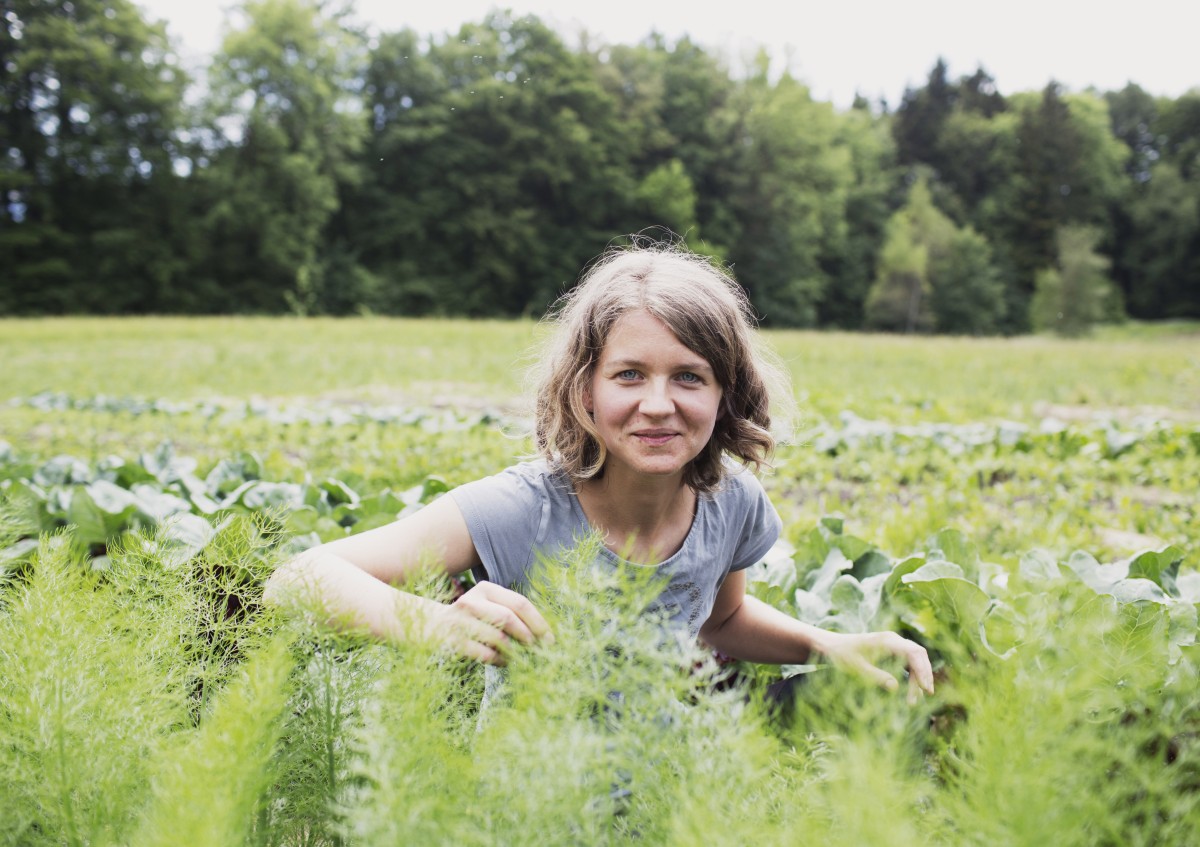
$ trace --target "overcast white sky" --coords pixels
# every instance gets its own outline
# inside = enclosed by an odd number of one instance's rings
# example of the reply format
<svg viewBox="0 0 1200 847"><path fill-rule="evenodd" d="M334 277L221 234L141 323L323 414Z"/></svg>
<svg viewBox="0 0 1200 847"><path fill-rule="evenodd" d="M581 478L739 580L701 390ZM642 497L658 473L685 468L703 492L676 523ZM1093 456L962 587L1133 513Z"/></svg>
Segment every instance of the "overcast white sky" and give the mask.
<svg viewBox="0 0 1200 847"><path fill-rule="evenodd" d="M986 3L965 0L740 0L728 4L689 0L570 0L497 3L486 0L357 0L358 17L383 32L409 27L426 34L453 33L464 22L478 22L496 5L521 13L533 13L562 32L573 45L582 29L609 43L635 43L653 30L673 38L684 34L724 55L735 72L758 45L766 46L779 68L789 55L793 72L809 85L815 97L847 107L857 90L874 99L884 96L895 107L906 85L921 85L939 54L947 59L953 77L972 72L982 62L1003 93L1042 88L1052 77L1074 91L1093 85L1102 90L1121 88L1131 79L1153 94L1176 96L1200 84L1200 3L1195 0L1089 0L1010 0ZM185 56L194 62L215 51L227 3L190 0L138 0L155 17L166 19L170 34L182 43Z"/></svg>

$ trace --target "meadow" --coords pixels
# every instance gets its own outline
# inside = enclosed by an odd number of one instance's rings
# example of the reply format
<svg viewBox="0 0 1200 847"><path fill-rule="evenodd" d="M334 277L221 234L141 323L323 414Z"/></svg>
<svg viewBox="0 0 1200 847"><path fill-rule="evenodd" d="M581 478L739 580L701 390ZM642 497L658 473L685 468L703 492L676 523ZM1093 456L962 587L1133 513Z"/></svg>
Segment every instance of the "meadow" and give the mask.
<svg viewBox="0 0 1200 847"><path fill-rule="evenodd" d="M873 844L1194 844L1200 837L1200 656L1195 645L1200 594L1200 326L1127 325L1084 340L927 338L771 331L763 338L790 372L798 404L766 485L785 523L785 542L751 572L752 591L798 617L845 632L897 627L931 649L939 693L915 705L823 666L784 669L718 664L702 651L667 649L637 612L640 585L616 592L585 568L547 569L543 597L558 643L513 657L508 698L478 716L480 673L417 644L398 650L281 619L260 607L262 581L285 556L319 541L378 525L530 452L522 375L541 331L534 322L162 318L0 321L0 738L0 844L171 844L185 830L194 844L790 843ZM804 681L782 709L763 701L769 686L796 670ZM415 590L450 590L431 576Z"/></svg>

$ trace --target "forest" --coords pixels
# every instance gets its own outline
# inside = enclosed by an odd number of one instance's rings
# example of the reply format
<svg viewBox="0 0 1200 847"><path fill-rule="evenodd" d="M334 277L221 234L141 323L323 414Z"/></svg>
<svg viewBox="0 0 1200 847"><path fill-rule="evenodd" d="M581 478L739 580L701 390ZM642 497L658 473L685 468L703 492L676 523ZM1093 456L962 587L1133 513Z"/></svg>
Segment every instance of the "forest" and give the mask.
<svg viewBox="0 0 1200 847"><path fill-rule="evenodd" d="M305 0L246 0L231 11L222 45L201 72L187 72L172 34L128 0L5 0L0 39L0 314L227 314L539 316L591 260L625 233L675 239L730 265L767 326L1005 335L1050 330L1072 336L1106 320L1200 318L1200 86L1176 98L1151 95L1131 80L1121 91L1070 91L1050 79L1041 91L1000 92L984 68L953 70L940 61L896 104L859 99L847 110L813 98L803 80L776 67L764 51L742 68L691 40L647 35L639 44L569 43L540 20L497 11L452 33L369 32L347 8Z"/></svg>

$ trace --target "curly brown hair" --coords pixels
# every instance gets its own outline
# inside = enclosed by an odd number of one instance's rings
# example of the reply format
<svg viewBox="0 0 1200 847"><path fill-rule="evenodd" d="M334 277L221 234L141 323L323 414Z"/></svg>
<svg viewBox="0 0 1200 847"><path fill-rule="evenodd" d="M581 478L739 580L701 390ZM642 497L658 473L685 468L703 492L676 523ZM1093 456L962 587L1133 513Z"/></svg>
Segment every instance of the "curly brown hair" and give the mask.
<svg viewBox="0 0 1200 847"><path fill-rule="evenodd" d="M536 396L534 432L538 452L576 481L602 476L607 451L584 404L584 394L612 328L622 315L641 309L664 323L682 343L709 363L722 390L723 412L706 447L686 467L683 481L699 493L710 493L718 487L726 472L725 454L761 471L774 448L769 407L771 387L786 385L779 370L757 347L753 331L755 320L745 293L728 272L706 258L671 244L636 245L608 251L585 272L579 284L557 302L546 319L555 328L541 358Z"/></svg>

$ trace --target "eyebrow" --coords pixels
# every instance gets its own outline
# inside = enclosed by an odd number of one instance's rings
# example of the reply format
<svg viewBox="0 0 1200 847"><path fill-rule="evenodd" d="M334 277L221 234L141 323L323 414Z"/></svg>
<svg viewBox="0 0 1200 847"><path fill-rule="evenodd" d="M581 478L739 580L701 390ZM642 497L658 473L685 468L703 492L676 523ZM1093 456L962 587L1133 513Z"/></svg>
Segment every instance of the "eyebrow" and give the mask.
<svg viewBox="0 0 1200 847"><path fill-rule="evenodd" d="M679 362L672 367L673 370L680 370L699 371L713 373L713 368L702 360ZM645 368L645 362L633 359L619 359L607 363L610 367L633 368Z"/></svg>

